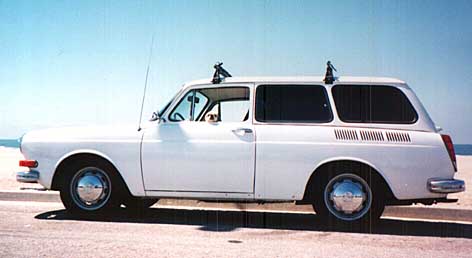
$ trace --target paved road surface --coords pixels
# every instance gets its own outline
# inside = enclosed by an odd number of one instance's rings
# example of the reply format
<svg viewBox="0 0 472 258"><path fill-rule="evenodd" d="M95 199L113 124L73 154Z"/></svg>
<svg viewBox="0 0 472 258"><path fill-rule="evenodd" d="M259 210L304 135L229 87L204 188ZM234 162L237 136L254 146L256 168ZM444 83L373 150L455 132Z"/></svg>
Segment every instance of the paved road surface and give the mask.
<svg viewBox="0 0 472 258"><path fill-rule="evenodd" d="M0 257L7 257L351 257L472 257L472 225L467 224L436 222L405 221L392 219L383 219L378 226L372 229L372 234L352 232L331 231L321 224L313 214L299 214L228 211L184 210L153 208L141 215L133 215L123 212L117 212L112 215L84 218L71 215L63 210L63 206L57 203L0 201Z"/></svg>

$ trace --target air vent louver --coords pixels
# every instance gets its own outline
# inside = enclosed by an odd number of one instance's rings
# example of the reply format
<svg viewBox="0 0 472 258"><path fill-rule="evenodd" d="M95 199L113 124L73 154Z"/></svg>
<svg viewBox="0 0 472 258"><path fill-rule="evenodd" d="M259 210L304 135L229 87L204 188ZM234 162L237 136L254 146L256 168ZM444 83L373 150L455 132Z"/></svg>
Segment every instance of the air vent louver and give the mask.
<svg viewBox="0 0 472 258"><path fill-rule="evenodd" d="M338 140L356 141L373 142L383 142L387 141L390 142L407 143L411 142L411 138L408 132L388 131L379 130L363 129L358 130L354 129L334 129L335 138Z"/></svg>
<svg viewBox="0 0 472 258"><path fill-rule="evenodd" d="M361 140L364 141L384 141L384 137L381 131L364 130L360 130Z"/></svg>
<svg viewBox="0 0 472 258"><path fill-rule="evenodd" d="M356 130L344 129L335 129L334 131L336 139L341 140L358 140L358 136Z"/></svg>
<svg viewBox="0 0 472 258"><path fill-rule="evenodd" d="M391 132L387 131L386 134L387 140L390 142L411 142L411 139L408 133L402 132Z"/></svg>

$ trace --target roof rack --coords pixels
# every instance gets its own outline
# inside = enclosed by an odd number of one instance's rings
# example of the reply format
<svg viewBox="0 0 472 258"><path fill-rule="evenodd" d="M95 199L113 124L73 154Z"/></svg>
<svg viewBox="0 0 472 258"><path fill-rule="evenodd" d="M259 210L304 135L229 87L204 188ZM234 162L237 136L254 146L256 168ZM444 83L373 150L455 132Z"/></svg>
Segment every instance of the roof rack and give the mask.
<svg viewBox="0 0 472 258"><path fill-rule="evenodd" d="M336 79L333 74L333 70L337 72L337 71L330 61L327 62L327 67L325 77L323 80L325 83L326 84L333 84L333 83Z"/></svg>
<svg viewBox="0 0 472 258"><path fill-rule="evenodd" d="M222 80L227 77L231 77L233 76L222 67L223 63L221 62L217 62L214 66L215 71L213 75L212 83L214 84L218 84L221 83Z"/></svg>

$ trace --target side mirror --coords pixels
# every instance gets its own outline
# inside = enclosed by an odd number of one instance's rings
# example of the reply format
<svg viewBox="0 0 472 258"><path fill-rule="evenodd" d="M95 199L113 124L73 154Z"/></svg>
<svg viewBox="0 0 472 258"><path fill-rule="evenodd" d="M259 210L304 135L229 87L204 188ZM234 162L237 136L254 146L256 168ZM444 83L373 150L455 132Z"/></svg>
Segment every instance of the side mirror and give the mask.
<svg viewBox="0 0 472 258"><path fill-rule="evenodd" d="M151 117L149 121L156 121L161 119L158 113L157 112L153 112Z"/></svg>

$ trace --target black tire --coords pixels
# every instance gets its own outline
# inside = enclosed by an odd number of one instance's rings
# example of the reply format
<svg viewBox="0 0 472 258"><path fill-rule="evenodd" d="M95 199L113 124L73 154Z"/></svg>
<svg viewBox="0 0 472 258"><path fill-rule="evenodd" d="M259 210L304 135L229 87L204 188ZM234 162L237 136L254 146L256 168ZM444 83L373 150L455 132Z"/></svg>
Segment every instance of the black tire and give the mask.
<svg viewBox="0 0 472 258"><path fill-rule="evenodd" d="M341 229L345 228L363 231L371 231L373 226L377 223L385 208L385 189L383 189L377 174L370 168L365 166L349 164L334 164L324 173L318 176L315 184L313 208L317 214L329 227ZM338 186L345 182L350 182L362 187L362 191L365 198L359 211L354 212L351 214L338 210L331 194L335 189L334 184Z"/></svg>
<svg viewBox="0 0 472 258"><path fill-rule="evenodd" d="M69 164L63 174L60 190L60 197L66 209L70 212L88 214L95 214L104 212L119 208L120 204L120 200L124 196L125 188L124 184L119 176L117 171L112 165L105 161L97 158L98 159L76 160ZM88 191L100 191L95 189L101 189L102 191L96 203L91 204L91 202L84 201L79 193L81 191L82 195L88 194ZM94 188L81 184L83 187L79 190L79 184L89 178L95 178L102 184L102 188Z"/></svg>

